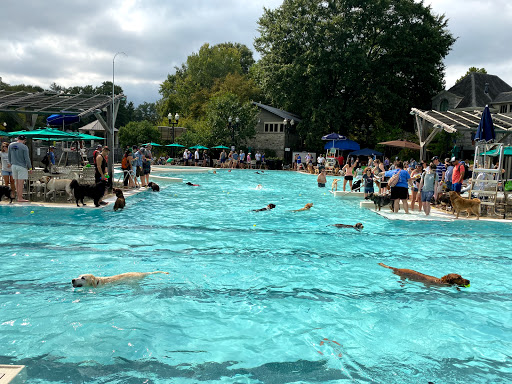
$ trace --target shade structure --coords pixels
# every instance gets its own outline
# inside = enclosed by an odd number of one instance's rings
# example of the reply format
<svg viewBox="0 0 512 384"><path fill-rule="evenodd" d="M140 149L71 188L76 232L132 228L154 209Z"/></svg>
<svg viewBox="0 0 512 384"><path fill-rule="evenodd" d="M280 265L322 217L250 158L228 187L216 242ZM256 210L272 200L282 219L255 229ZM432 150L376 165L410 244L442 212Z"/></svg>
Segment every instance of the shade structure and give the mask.
<svg viewBox="0 0 512 384"><path fill-rule="evenodd" d="M54 115L50 115L46 120L49 127L50 126L58 127L72 124L80 121L80 117L75 115L66 115L52 114Z"/></svg>
<svg viewBox="0 0 512 384"><path fill-rule="evenodd" d="M162 145L157 143L149 142L151 143L146 143L142 145L150 145L154 147L159 147L164 145Z"/></svg>
<svg viewBox="0 0 512 384"><path fill-rule="evenodd" d="M475 137L475 141L483 141L487 142L495 140L495 133L492 119L490 111L488 106L486 106L483 111L481 118Z"/></svg>
<svg viewBox="0 0 512 384"><path fill-rule="evenodd" d="M392 147L407 148L416 150L420 150L420 145L404 140L396 140L394 141L381 142L377 144L380 144L390 146Z"/></svg>
<svg viewBox="0 0 512 384"><path fill-rule="evenodd" d="M20 135L24 135L28 138L45 140L43 139L52 140L65 139L70 138L72 139L77 137L77 134L72 132L66 132L55 129L49 128L39 129L30 131L26 130L18 131L9 133L8 136L12 137L16 137Z"/></svg>
<svg viewBox="0 0 512 384"><path fill-rule="evenodd" d="M53 141L71 141L90 140L105 140L105 138L87 134L83 133L69 133L68 137L46 138L40 138L40 140Z"/></svg>
<svg viewBox="0 0 512 384"><path fill-rule="evenodd" d="M322 140L345 140L348 139L344 136L337 133L330 133L330 134L322 136Z"/></svg>
<svg viewBox="0 0 512 384"><path fill-rule="evenodd" d="M498 149L494 149L486 152L480 153L480 157L481 156L485 155L493 157L499 156L499 151ZM505 146L503 152L504 156L512 156L512 148L511 146L507 146L506 148Z"/></svg>
<svg viewBox="0 0 512 384"><path fill-rule="evenodd" d="M356 142L348 139L343 139L345 140L334 140L324 145L324 149L332 149L332 148L340 150L349 150L353 151L358 150L360 149L360 145Z"/></svg>
<svg viewBox="0 0 512 384"><path fill-rule="evenodd" d="M366 148L349 153L351 154L348 155L353 156L381 156L384 154L382 153L372 149Z"/></svg>
<svg viewBox="0 0 512 384"><path fill-rule="evenodd" d="M210 149L229 149L231 148L221 145L217 145L219 146L215 146Z"/></svg>
<svg viewBox="0 0 512 384"><path fill-rule="evenodd" d="M189 147L189 149L210 149L206 147L201 145L197 145Z"/></svg>
<svg viewBox="0 0 512 384"><path fill-rule="evenodd" d="M178 147L182 148L186 147L182 145L177 143L171 143L173 144L165 145L167 147Z"/></svg>

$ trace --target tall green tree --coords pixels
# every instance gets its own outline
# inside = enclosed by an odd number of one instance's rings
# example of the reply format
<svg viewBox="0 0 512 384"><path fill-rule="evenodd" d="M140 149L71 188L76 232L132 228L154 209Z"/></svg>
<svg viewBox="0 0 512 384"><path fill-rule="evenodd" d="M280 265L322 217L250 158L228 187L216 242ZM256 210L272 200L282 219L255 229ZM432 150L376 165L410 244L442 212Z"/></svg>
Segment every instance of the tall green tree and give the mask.
<svg viewBox="0 0 512 384"><path fill-rule="evenodd" d="M455 40L448 30L444 16L434 15L429 6L410 0L286 0L276 10L265 9L258 23L260 36L255 40L255 46L262 56L256 77L274 105L300 114L304 119L298 127L300 135L309 142L319 140L321 135L331 131L348 134L357 139L364 134L359 127L371 124L378 130L387 124L406 128L411 106L424 107L429 105L431 97L443 89L443 60ZM410 119L409 130L414 129Z"/></svg>
<svg viewBox="0 0 512 384"><path fill-rule="evenodd" d="M462 80L467 76L472 73L480 73L487 74L487 72L485 68L470 67L466 73L465 75L456 80L455 84L459 83Z"/></svg>
<svg viewBox="0 0 512 384"><path fill-rule="evenodd" d="M119 131L119 138L120 146L123 147L150 142L158 142L160 139L160 134L157 127L147 121L143 121L139 122L130 122L126 125L121 127Z"/></svg>

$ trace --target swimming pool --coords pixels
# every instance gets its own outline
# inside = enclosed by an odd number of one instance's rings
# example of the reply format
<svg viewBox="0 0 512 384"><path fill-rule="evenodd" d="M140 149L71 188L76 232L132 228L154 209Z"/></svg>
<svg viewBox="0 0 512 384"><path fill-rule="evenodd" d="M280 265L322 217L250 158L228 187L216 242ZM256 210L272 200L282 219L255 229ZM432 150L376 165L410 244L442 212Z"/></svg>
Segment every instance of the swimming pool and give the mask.
<svg viewBox="0 0 512 384"><path fill-rule="evenodd" d="M159 181L161 193L144 192L127 199L127 209L115 213L109 209L56 209L0 206L2 222L0 292L0 364L26 364L30 383L428 383L510 383L512 372L512 295L509 289L512 236L508 225L480 221L434 222L404 222L387 220L368 210L360 209L357 201L335 199L327 190L316 187L316 177L292 172L236 170L207 174L168 174L201 185L197 187ZM396 267L411 268L437 277L453 271L471 280L471 287L458 291L454 288L427 288L419 283L402 283L391 271L378 266L379 261ZM71 287L70 279L84 273L106 276L125 272L167 270L171 275L152 275L138 283L92 289ZM361 221L365 226L363 232L327 226L336 223L354 224ZM289 212L313 201L314 207L308 212ZM249 211L274 203L277 208L268 212Z"/></svg>

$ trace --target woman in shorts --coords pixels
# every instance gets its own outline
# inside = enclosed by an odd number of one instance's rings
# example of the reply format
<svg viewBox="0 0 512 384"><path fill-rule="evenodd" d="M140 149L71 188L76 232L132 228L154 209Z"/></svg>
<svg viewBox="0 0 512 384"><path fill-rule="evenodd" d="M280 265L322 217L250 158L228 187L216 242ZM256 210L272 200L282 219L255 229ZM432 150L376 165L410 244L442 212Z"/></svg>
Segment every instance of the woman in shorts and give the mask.
<svg viewBox="0 0 512 384"><path fill-rule="evenodd" d="M421 195L421 199L423 206L424 211L426 215L429 215L431 210L430 204L432 197L437 198L437 190L439 181L439 177L436 171L436 167L432 162L427 169L422 175L420 185Z"/></svg>
<svg viewBox="0 0 512 384"><path fill-rule="evenodd" d="M8 150L9 142L3 142L1 146L1 172L4 182L5 187L10 185L11 191L11 197L15 197L15 191L14 178L13 178L11 165L8 162Z"/></svg>

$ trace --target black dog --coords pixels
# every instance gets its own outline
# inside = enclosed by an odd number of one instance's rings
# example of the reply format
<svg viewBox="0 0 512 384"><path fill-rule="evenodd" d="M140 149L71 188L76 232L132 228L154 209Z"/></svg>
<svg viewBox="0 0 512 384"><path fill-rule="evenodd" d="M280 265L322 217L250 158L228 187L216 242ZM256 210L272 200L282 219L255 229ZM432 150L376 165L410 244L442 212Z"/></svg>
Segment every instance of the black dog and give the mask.
<svg viewBox="0 0 512 384"><path fill-rule="evenodd" d="M147 186L153 190L151 191L154 191L159 192L160 190L160 189L159 185L153 182L149 182Z"/></svg>
<svg viewBox="0 0 512 384"><path fill-rule="evenodd" d="M103 196L105 192L106 184L103 180L93 185L83 184L79 184L77 180L72 180L69 187L73 190L76 201L77 207L81 206L78 203L80 199L83 206L85 206L84 197L89 197L93 199L96 207L100 207L99 201Z"/></svg>
<svg viewBox="0 0 512 384"><path fill-rule="evenodd" d="M371 193L367 195L365 199L373 201L375 206L375 210L379 210L380 211L383 206L389 205L391 210L393 210L393 202L390 198L389 195L379 195L372 193Z"/></svg>
<svg viewBox="0 0 512 384"><path fill-rule="evenodd" d="M361 180L358 180L354 182L352 186L352 191L360 190L361 186Z"/></svg>
<svg viewBox="0 0 512 384"><path fill-rule="evenodd" d="M451 200L448 193L442 193L438 195L437 200L432 197L431 203L436 205L440 205L446 210L452 206L451 201Z"/></svg>
<svg viewBox="0 0 512 384"><path fill-rule="evenodd" d="M123 209L124 208L126 204L124 195L121 189L114 188L113 191L116 194L117 198L113 209L116 211L119 209Z"/></svg>
<svg viewBox="0 0 512 384"><path fill-rule="evenodd" d="M362 223L357 223L354 225L339 224L335 224L331 225L334 226L338 228L351 228L355 229L359 231L363 229L364 227Z"/></svg>
<svg viewBox="0 0 512 384"><path fill-rule="evenodd" d="M8 198L10 199L10 203L14 202L13 201L13 197L11 197L11 188L7 186L0 186L0 201L4 195Z"/></svg>

